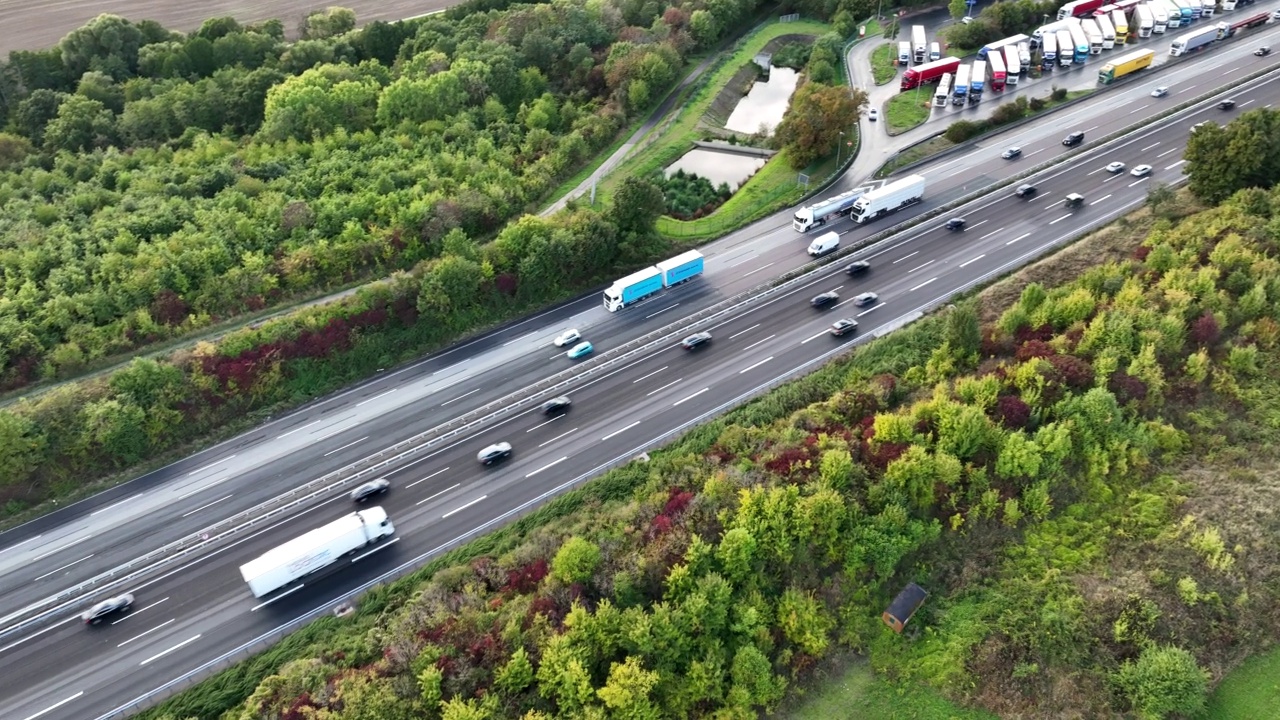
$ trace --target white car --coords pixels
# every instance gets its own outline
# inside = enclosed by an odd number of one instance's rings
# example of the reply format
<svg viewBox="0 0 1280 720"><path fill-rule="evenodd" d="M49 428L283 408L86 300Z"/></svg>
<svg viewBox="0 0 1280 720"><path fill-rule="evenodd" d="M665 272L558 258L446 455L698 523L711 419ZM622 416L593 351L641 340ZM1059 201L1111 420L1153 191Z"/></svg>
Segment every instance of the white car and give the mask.
<svg viewBox="0 0 1280 720"><path fill-rule="evenodd" d="M1168 94L1168 90L1169 90L1167 86L1161 86L1156 88L1150 93L1151 97L1158 98L1164 97Z"/></svg>
<svg viewBox="0 0 1280 720"><path fill-rule="evenodd" d="M563 332L552 341L556 347L563 347L578 342L582 337L580 333L577 329L568 329Z"/></svg>
<svg viewBox="0 0 1280 720"><path fill-rule="evenodd" d="M1116 161L1109 164L1105 168L1107 172L1114 174L1122 172L1126 167L1123 162Z"/></svg>
<svg viewBox="0 0 1280 720"><path fill-rule="evenodd" d="M1133 168L1130 174L1135 177L1144 177L1150 174L1152 170L1152 166L1146 164L1142 164Z"/></svg>
<svg viewBox="0 0 1280 720"><path fill-rule="evenodd" d="M868 110L867 116L868 120L873 122L878 119L878 111L875 107Z"/></svg>

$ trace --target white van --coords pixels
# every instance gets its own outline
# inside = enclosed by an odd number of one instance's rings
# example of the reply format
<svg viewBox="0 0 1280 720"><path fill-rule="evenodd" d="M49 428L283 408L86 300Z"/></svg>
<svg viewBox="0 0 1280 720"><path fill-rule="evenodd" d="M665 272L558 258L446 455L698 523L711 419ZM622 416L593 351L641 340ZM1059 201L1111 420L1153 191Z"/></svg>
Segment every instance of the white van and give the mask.
<svg viewBox="0 0 1280 720"><path fill-rule="evenodd" d="M824 255L837 249L839 245L839 234L833 231L824 234L815 239L809 246L807 251L810 256L818 257Z"/></svg>
<svg viewBox="0 0 1280 720"><path fill-rule="evenodd" d="M910 42L900 41L898 44L898 65L909 65L911 60L911 55L912 51Z"/></svg>
<svg viewBox="0 0 1280 720"><path fill-rule="evenodd" d="M929 61L935 61L941 59L941 50L939 42L932 42L930 46L929 57Z"/></svg>

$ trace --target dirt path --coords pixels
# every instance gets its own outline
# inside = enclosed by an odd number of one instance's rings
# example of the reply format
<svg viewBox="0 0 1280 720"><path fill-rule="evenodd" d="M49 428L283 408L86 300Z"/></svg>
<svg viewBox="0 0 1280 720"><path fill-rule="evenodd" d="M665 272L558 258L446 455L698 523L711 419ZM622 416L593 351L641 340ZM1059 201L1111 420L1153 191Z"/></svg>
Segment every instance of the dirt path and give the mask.
<svg viewBox="0 0 1280 720"><path fill-rule="evenodd" d="M311 11L334 5L353 9L360 24L378 20L396 20L425 14L454 5L454 0L335 0L331 2L312 0L271 0L257 3L244 0L210 0L202 3L189 0L105 0L97 2L82 2L75 0L0 0L0 56L5 57L13 50L38 50L51 47L67 34L102 13L116 14L133 21L149 19L160 22L166 28L182 31L195 30L205 19L230 15L244 24L278 17L282 21L290 37L294 36L302 18Z"/></svg>

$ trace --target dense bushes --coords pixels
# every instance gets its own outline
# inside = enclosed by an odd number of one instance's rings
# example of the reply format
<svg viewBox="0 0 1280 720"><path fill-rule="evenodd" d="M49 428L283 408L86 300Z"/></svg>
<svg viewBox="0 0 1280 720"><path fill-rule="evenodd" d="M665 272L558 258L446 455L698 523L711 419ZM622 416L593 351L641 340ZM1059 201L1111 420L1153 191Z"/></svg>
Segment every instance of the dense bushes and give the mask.
<svg viewBox="0 0 1280 720"><path fill-rule="evenodd" d="M728 199L732 194L727 184L723 183L718 187L714 187L708 179L695 174L686 174L683 170L679 170L669 177L658 179L657 183L663 191L667 214L672 217L684 220L695 219L711 213Z"/></svg>
<svg viewBox="0 0 1280 720"><path fill-rule="evenodd" d="M924 682L1002 713L1041 717L1193 714L1203 703L1208 667L1237 658L1240 643L1262 644L1280 629L1273 615L1248 612L1274 605L1273 569L1236 561L1249 539L1223 530L1245 517L1203 517L1181 510L1193 489L1161 472L1224 441L1193 430L1225 410L1260 413L1238 438L1269 445L1276 431L1266 427L1280 335L1280 276L1266 216L1246 212L1262 203L1243 198L1172 227L1158 223L1138 260L1095 264L1071 285L1049 289L1033 283L988 327L968 306L872 345L847 365L836 365L737 412L674 449L618 471L639 485L630 502L593 504L531 532L519 546L442 571L365 637L372 662L319 657L286 665L231 716L245 720L327 710L348 716L411 717L747 717L781 702L785 688L840 644L868 652L874 666L904 682ZM928 602L901 637L882 626L879 611L909 578L934 590ZM1217 318L1219 333L1187 333L1207 313ZM798 410L794 399L820 391L821 399Z"/></svg>
<svg viewBox="0 0 1280 720"><path fill-rule="evenodd" d="M214 19L188 35L111 16L98 17L50 51L15 53L3 77L18 81L4 108L14 135L0 141L0 254L4 299L0 311L0 390L67 376L154 342L189 334L215 322L438 257L446 234L457 230L476 240L490 237L609 143L628 113L667 91L695 43L690 15L678 6L624 7L561 0L503 10L480 7L393 24L374 23L354 32L351 11L332 9L310 16L301 41L286 44L279 22L243 27L229 19ZM751 13L755 0L739 0L692 13L718 26L703 29L712 42ZM607 273L616 259L608 258L592 272Z"/></svg>

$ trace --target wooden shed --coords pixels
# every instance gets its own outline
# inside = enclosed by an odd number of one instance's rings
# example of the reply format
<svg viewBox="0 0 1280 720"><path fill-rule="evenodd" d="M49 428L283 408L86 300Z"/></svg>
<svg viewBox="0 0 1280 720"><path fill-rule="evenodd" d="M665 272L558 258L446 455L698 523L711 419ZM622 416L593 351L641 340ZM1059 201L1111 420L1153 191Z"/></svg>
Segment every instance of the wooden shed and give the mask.
<svg viewBox="0 0 1280 720"><path fill-rule="evenodd" d="M929 595L925 590L912 581L896 597L882 615L882 621L897 633L901 633L907 623Z"/></svg>

